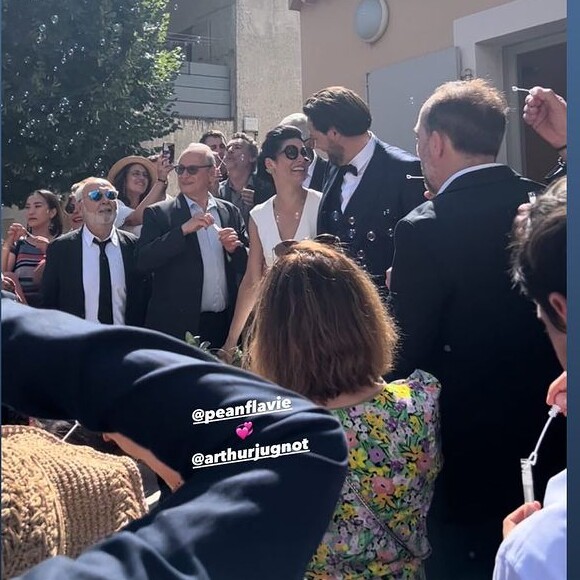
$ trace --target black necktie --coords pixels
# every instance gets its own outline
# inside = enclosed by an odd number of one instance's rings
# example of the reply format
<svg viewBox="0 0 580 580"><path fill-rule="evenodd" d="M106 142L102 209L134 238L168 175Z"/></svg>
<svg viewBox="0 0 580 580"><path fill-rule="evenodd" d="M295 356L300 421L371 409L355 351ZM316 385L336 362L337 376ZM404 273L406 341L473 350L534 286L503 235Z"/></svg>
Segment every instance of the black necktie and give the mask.
<svg viewBox="0 0 580 580"><path fill-rule="evenodd" d="M102 323L109 324L113 324L113 313L112 296L111 279L109 261L105 249L110 240L101 241L96 238L92 241L98 245L100 250L99 265L99 295L98 320Z"/></svg>

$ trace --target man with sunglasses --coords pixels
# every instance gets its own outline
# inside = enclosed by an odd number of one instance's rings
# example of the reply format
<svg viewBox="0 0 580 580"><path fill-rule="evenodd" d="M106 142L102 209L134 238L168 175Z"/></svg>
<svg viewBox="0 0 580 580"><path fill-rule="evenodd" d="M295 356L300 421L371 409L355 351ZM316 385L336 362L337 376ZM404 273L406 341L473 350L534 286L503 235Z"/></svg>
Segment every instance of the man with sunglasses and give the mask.
<svg viewBox="0 0 580 580"><path fill-rule="evenodd" d="M100 178L90 177L83 181L76 193L84 221L84 226L56 239L47 249L45 270L42 283L43 307L67 312L88 320L107 324L143 326L147 301L148 283L147 277L137 272L135 257L136 236L118 229L113 225L117 214L117 201L118 193L110 182Z"/></svg>
<svg viewBox="0 0 580 580"><path fill-rule="evenodd" d="M145 210L143 228L138 244L137 261L139 268L153 275L152 295L147 311L146 326L184 340L187 332L198 335L217 349L225 340L233 314L239 282L245 271L247 260L247 242L245 225L239 209L230 202L213 197L209 191L215 170L215 156L207 145L192 142L181 155L175 168L180 192L177 197L151 206Z"/></svg>

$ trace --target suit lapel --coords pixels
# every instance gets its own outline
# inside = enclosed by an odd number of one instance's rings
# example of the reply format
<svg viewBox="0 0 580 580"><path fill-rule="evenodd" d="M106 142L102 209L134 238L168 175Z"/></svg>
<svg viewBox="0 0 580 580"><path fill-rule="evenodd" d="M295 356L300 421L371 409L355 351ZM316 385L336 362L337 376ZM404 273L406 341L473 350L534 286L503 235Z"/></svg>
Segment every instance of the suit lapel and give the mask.
<svg viewBox="0 0 580 580"><path fill-rule="evenodd" d="M82 234L84 226L77 231L77 235L71 240L70 253L71 262L64 267L72 273L72 275L69 281L71 292L71 297L73 301L78 301L76 310L81 313L83 318L86 316L85 307L85 297L83 279L83 238Z"/></svg>
<svg viewBox="0 0 580 580"><path fill-rule="evenodd" d="M170 212L171 227L179 227L189 220L192 216L188 202L184 195L180 193L176 198L173 207ZM186 242L195 255L201 256L201 254L197 234L192 234L187 236L186 237Z"/></svg>
<svg viewBox="0 0 580 580"><path fill-rule="evenodd" d="M121 251L124 266L125 280L125 287L128 292L130 285L130 278L132 273L134 269L134 247L132 244L128 243L121 231L117 229L117 234Z"/></svg>

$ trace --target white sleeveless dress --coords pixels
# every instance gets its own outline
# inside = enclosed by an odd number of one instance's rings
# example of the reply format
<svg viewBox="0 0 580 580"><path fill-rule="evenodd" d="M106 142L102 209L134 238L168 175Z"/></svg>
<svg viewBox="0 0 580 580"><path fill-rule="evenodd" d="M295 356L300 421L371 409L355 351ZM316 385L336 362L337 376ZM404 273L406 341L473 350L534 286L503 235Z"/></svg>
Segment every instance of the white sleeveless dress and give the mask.
<svg viewBox="0 0 580 580"><path fill-rule="evenodd" d="M273 197L265 202L256 206L250 211L250 215L256 225L263 250L265 262L267 267L271 266L275 260L274 247L282 241L279 232L274 213ZM316 236L316 231L318 210L322 194L316 190L307 189L307 195L302 213L294 239L298 240L311 239Z"/></svg>

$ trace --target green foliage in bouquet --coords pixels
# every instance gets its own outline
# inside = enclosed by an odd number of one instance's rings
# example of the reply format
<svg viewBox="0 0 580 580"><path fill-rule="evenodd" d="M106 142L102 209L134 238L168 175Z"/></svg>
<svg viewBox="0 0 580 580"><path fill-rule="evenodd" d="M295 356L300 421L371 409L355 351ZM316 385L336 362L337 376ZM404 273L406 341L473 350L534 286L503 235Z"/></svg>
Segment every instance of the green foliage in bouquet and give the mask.
<svg viewBox="0 0 580 580"><path fill-rule="evenodd" d="M196 347L209 354L217 358L221 361L222 359L218 356L221 349L212 349L210 341L201 341L201 336L194 336L189 330L185 335L185 342L190 345ZM243 357L243 351L237 346L235 350L232 354L230 364L237 367L242 367Z"/></svg>

